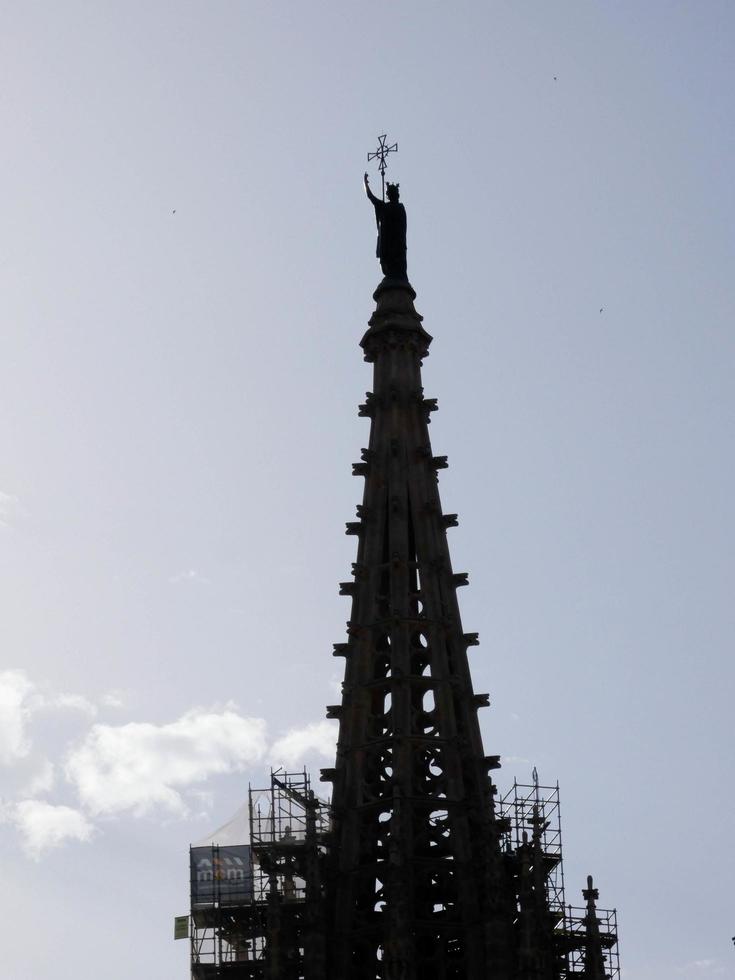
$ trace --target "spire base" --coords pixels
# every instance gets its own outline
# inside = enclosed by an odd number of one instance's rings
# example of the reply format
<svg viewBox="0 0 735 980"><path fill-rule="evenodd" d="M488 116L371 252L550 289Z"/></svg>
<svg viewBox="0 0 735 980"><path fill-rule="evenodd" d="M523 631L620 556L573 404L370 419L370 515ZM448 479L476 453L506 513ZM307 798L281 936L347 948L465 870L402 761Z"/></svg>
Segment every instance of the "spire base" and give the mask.
<svg viewBox="0 0 735 980"><path fill-rule="evenodd" d="M432 337L422 327L423 317L415 310L414 303L416 293L408 280L385 276L373 294L376 304L376 308L369 321L369 328L359 343L365 353L365 360L369 362L374 361L379 350L399 346L410 346L416 350L422 358L427 356Z"/></svg>

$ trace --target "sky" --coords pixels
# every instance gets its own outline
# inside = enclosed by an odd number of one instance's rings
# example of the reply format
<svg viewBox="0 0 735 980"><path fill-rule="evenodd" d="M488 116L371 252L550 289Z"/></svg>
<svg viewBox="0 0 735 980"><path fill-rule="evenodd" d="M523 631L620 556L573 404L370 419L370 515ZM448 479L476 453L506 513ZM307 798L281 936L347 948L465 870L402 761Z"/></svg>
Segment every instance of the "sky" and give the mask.
<svg viewBox="0 0 735 980"><path fill-rule="evenodd" d="M502 755L501 790L538 768L542 782L560 782L568 901L577 903L588 872L618 915L625 980L735 978L732 731L735 556L733 436L734 6L727 0L528 0L268 3L257 0L29 0L0 3L0 286L3 296L0 383L0 837L3 852L3 976L9 980L86 978L180 980L188 975L188 944L173 941L173 917L188 911L188 846L225 822L275 764L329 766L336 737L323 708L338 699L340 678L331 643L343 641L349 601L336 594L354 559L354 539L343 535L363 489L350 470L369 434L356 410L372 380L359 348L378 280L372 211L360 188L367 155L383 132L400 145L389 166L408 212L408 268L426 328L435 339L423 372L426 394L440 401L432 420L433 451L450 457L440 481L444 510L460 514L450 539L454 568L471 574L460 596L465 630L481 633L471 661L476 691L490 691L493 708L482 716L486 752Z"/></svg>

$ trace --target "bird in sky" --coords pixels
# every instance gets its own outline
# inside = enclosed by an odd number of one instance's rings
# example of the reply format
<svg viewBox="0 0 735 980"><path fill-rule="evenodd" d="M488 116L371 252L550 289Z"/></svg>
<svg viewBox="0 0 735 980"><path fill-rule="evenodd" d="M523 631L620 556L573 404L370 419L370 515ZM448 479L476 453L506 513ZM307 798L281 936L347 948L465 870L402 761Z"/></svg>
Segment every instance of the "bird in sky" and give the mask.
<svg viewBox="0 0 735 980"><path fill-rule="evenodd" d="M599 309L599 313L602 313L604 309L604 307Z"/></svg>
<svg viewBox="0 0 735 980"><path fill-rule="evenodd" d="M557 81L557 76L553 76L554 81Z"/></svg>

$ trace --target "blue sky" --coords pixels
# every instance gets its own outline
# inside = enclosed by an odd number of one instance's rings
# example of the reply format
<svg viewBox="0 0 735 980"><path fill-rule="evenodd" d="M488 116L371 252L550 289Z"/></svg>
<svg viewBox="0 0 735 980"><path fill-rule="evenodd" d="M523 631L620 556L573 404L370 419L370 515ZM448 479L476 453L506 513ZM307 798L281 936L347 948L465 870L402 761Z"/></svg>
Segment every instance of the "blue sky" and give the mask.
<svg viewBox="0 0 735 980"><path fill-rule="evenodd" d="M3 346L0 361L0 830L4 847L4 973L11 978L129 977L132 972L164 980L187 976L185 943L172 943L172 917L187 910L187 845L225 821L275 760L328 765L332 735L322 716L340 681L330 645L342 639L349 606L336 593L353 560L354 540L342 535L362 490L349 471L368 435L355 410L371 380L358 348L378 281L373 218L360 186L367 154L383 131L400 144L390 165L409 213L409 275L434 344L424 372L426 394L440 401L431 425L434 453L450 455L441 479L444 508L461 516L450 542L456 569L471 573L461 597L465 629L482 637L471 662L477 691L490 691L494 708L483 717L486 751L503 755L502 786L538 767L542 780L561 782L569 901L593 872L603 903L618 906L624 974L633 980L735 976L732 848L726 843L735 803L732 771L733 501L733 6L727 2L309 3L33 1L1 4Z"/></svg>

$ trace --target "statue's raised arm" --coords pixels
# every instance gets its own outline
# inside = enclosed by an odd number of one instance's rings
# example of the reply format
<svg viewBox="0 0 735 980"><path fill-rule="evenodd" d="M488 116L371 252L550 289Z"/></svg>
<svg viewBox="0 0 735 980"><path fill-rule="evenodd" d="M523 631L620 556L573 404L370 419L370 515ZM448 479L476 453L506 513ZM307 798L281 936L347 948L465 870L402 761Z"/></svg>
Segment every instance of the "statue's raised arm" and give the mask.
<svg viewBox="0 0 735 980"><path fill-rule="evenodd" d="M364 185L366 193L370 201L376 206L383 203L383 202L374 195L371 190L369 184L369 176L367 172L364 175Z"/></svg>
<svg viewBox="0 0 735 980"><path fill-rule="evenodd" d="M385 277L407 281L406 252L406 214L404 206L399 202L399 185L390 183L386 185L386 202L375 196L370 189L367 172L364 176L365 191L375 210L378 233L376 254L379 259Z"/></svg>

